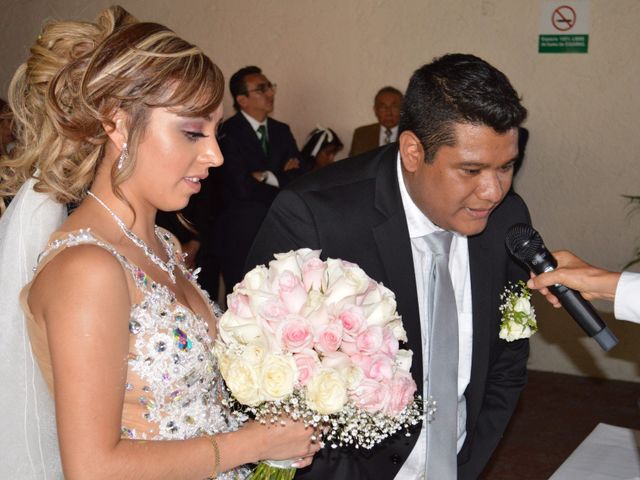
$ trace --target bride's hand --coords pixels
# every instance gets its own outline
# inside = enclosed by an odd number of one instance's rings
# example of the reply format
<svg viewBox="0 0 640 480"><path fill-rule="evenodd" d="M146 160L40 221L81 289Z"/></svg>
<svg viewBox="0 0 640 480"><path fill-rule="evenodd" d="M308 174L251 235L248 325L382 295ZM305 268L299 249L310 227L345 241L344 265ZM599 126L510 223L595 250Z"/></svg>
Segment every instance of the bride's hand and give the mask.
<svg viewBox="0 0 640 480"><path fill-rule="evenodd" d="M294 466L299 469L311 464L314 456L320 449L320 435L311 427L306 427L303 422L287 419L282 421L264 425L254 421L248 421L242 429L251 432L256 437L258 448L259 460L279 460L296 459Z"/></svg>

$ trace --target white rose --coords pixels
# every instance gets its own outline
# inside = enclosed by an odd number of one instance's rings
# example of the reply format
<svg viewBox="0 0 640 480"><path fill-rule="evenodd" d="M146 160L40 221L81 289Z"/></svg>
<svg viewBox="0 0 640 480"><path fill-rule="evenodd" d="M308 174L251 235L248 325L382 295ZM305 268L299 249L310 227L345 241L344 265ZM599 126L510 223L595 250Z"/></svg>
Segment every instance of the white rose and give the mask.
<svg viewBox="0 0 640 480"><path fill-rule="evenodd" d="M363 270L356 266L347 266L342 269L342 274L335 281L329 280L325 294L327 303L337 303L345 298L365 293L368 287L370 279ZM334 268L336 275L338 270Z"/></svg>
<svg viewBox="0 0 640 480"><path fill-rule="evenodd" d="M246 345L242 354L242 358L249 363L253 365L257 366L261 364L266 354L267 350L266 342L261 339L256 339L256 340Z"/></svg>
<svg viewBox="0 0 640 480"><path fill-rule="evenodd" d="M396 339L400 341L407 342L408 340L406 331L400 318L392 321L387 325L391 329L393 334Z"/></svg>
<svg viewBox="0 0 640 480"><path fill-rule="evenodd" d="M235 358L229 363L227 374L224 378L226 383L236 400L245 405L252 406L256 406L263 401L260 395L258 380L258 375L256 369L246 361L240 358Z"/></svg>
<svg viewBox="0 0 640 480"><path fill-rule="evenodd" d="M301 278L300 261L297 251L290 250L289 252L283 253L278 253L274 254L275 260L271 260L269 263L269 267L271 278L277 280L285 271L289 271L299 278ZM311 249L302 249L307 254Z"/></svg>
<svg viewBox="0 0 640 480"><path fill-rule="evenodd" d="M266 304L275 300L278 298L276 294L269 291L259 290L254 290L242 289L241 292L247 295L250 309L254 315L262 310L262 309Z"/></svg>
<svg viewBox="0 0 640 480"><path fill-rule="evenodd" d="M533 332L530 327L526 325L522 325L515 322L508 322L502 325L499 333L499 337L509 342L524 338L530 338Z"/></svg>
<svg viewBox="0 0 640 480"><path fill-rule="evenodd" d="M250 291L260 290L267 291L269 290L268 276L268 272L267 268L263 265L259 265L250 271L246 274L243 280L244 289Z"/></svg>
<svg viewBox="0 0 640 480"><path fill-rule="evenodd" d="M342 260L330 258L326 260L327 269L323 278L322 290L327 291L330 285L336 282L339 278L343 276L343 271L344 269Z"/></svg>
<svg viewBox="0 0 640 480"><path fill-rule="evenodd" d="M531 315L532 308L529 300L525 298L519 298L516 302L514 306L514 311L519 312L525 313L527 315Z"/></svg>
<svg viewBox="0 0 640 480"><path fill-rule="evenodd" d="M398 368L399 369L407 372L411 372L410 371L412 364L412 360L413 352L410 350L399 349L396 355L395 363Z"/></svg>
<svg viewBox="0 0 640 480"><path fill-rule="evenodd" d="M220 319L218 326L218 330L221 337L224 342L229 344L234 343L248 344L262 338L264 333L254 318L244 318L239 316L228 310L226 311Z"/></svg>
<svg viewBox="0 0 640 480"><path fill-rule="evenodd" d="M293 393L293 388L298 378L297 367L295 361L291 355L278 355L268 354L264 360L261 369L261 378L260 380L261 388L268 400L280 400Z"/></svg>
<svg viewBox="0 0 640 480"><path fill-rule="evenodd" d="M324 369L318 370L307 385L307 401L310 407L321 414L332 414L337 412L342 409L347 401L347 392L345 382L341 374L333 369Z"/></svg>
<svg viewBox="0 0 640 480"><path fill-rule="evenodd" d="M218 367L223 377L226 378L228 374L229 369L231 362L231 358L229 354L224 353L222 349L222 345L216 345L216 348L214 349L217 359Z"/></svg>
<svg viewBox="0 0 640 480"><path fill-rule="evenodd" d="M313 289L308 292L306 301L299 312L301 316L306 317L313 312L319 309L324 303L324 295L318 290Z"/></svg>
<svg viewBox="0 0 640 480"><path fill-rule="evenodd" d="M392 295L383 294L382 298L376 303L366 305L363 303L365 311L365 316L367 319L367 324L370 326L384 326L400 318L396 310L397 307L395 299Z"/></svg>
<svg viewBox="0 0 640 480"><path fill-rule="evenodd" d="M314 258L320 258L321 250L314 250L307 248L301 248L296 251L300 266L301 265Z"/></svg>
<svg viewBox="0 0 640 480"><path fill-rule="evenodd" d="M346 385L349 390L353 390L360 384L364 377L364 373L361 367L354 364L341 368L339 372L345 380Z"/></svg>

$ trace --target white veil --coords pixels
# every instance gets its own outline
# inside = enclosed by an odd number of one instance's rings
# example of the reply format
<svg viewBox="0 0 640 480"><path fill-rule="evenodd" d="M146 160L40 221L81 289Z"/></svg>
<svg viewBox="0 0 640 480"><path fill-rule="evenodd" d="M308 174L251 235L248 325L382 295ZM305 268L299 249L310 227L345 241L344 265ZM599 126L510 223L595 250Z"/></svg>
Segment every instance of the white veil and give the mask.
<svg viewBox="0 0 640 480"><path fill-rule="evenodd" d="M0 219L0 413L2 420L0 431L0 478L23 479L62 479L62 475L56 431L54 405L43 378L32 354L24 316L19 303L19 293L23 286L31 280L38 255L44 248L49 237L62 223L66 216L66 208L46 195L33 191L34 179L29 179L22 187Z"/></svg>

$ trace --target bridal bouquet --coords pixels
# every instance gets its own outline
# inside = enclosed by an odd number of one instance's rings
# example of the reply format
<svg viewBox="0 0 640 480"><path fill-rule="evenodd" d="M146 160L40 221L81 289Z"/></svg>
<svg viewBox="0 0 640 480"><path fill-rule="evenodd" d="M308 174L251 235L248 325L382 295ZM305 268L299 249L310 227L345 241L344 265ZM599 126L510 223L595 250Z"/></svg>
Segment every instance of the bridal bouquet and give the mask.
<svg viewBox="0 0 640 480"><path fill-rule="evenodd" d="M399 349L399 341L406 341L406 333L396 309L394 293L370 278L357 265L338 259L320 260L318 251L302 249L275 255L268 268L262 265L249 272L228 297L228 311L220 318L218 339L215 348L220 370L231 394L232 407L263 422L277 421L283 414L323 431L324 438L333 448L348 445L358 448L370 448L401 429L417 424L422 416L421 398L415 397L416 385L410 373L412 351ZM274 473L268 463L259 465L253 478L267 478ZM292 478L296 469L288 469L270 478Z"/></svg>

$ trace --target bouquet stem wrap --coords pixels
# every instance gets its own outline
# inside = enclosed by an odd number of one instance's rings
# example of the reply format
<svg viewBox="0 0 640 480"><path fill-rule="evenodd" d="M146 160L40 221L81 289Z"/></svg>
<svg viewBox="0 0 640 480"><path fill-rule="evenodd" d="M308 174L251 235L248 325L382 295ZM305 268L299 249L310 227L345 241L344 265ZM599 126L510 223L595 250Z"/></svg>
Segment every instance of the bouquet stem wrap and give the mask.
<svg viewBox="0 0 640 480"><path fill-rule="evenodd" d="M259 463L254 470L249 478L252 480L292 480L296 473L296 468L291 465L296 462L292 460L284 460L280 461L274 460L266 460Z"/></svg>

